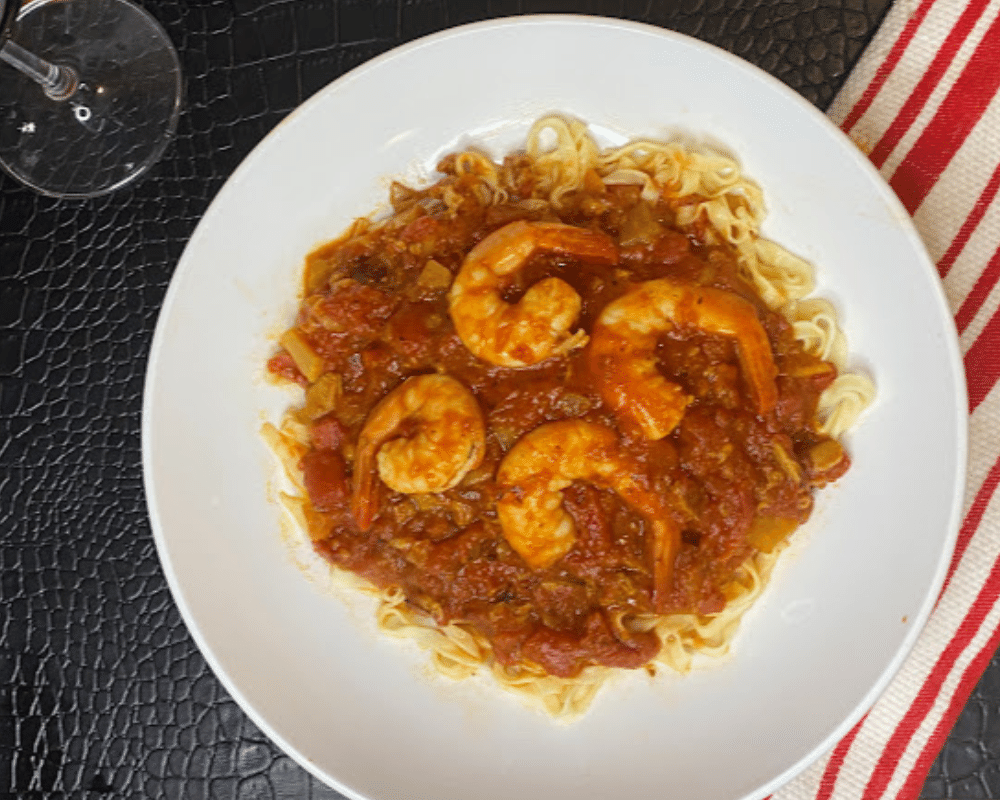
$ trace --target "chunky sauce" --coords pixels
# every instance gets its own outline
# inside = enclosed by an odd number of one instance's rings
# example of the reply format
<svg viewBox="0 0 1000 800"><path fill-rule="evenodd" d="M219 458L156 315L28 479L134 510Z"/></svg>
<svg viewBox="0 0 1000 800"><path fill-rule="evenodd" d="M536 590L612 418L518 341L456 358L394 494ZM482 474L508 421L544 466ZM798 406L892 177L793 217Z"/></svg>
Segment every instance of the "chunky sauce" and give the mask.
<svg viewBox="0 0 1000 800"><path fill-rule="evenodd" d="M818 397L837 375L834 367L804 352L783 317L768 310L740 275L734 258L723 247L707 247L675 230L670 206L642 201L635 187L602 187L573 196L557 216L544 204L522 202L531 194L531 174L516 157L503 166L509 184L519 187L503 205L484 205L475 178L455 175L446 159L441 183L421 192L393 186L394 215L385 226L357 226L347 237L317 249L306 262L306 295L294 329L322 360L321 373L337 376L333 407L318 415L304 411L312 448L300 463L313 509L310 532L321 555L383 588L401 586L408 600L441 623L459 619L473 625L491 642L496 659L507 666L530 660L556 676L572 676L588 664L635 668L647 663L661 647L654 632L638 632L627 622L638 614L653 613L646 523L611 492L578 482L564 492L564 505L576 523L578 540L571 551L548 569L532 570L502 537L495 509L497 465L518 438L545 422L581 418L614 427L656 491L666 499L682 535L667 611L705 614L719 611L725 603L724 589L735 569L758 549L769 550L811 514L813 489L839 477L850 463L838 444L819 433L813 424ZM732 291L756 304L775 357L779 398L775 410L760 416L749 400L731 340L691 330L675 330L659 340L659 369L695 398L673 434L651 442L604 405L589 370L585 348L526 369L501 368L476 359L456 335L448 311L447 288L471 246L513 219L559 221L606 232L619 244L620 265L612 268L575 263L571 258L538 255L520 273L504 299L512 301L539 279L556 274L574 287L584 301L578 326L589 331L601 309L636 283L660 277ZM382 397L409 376L440 370L464 383L476 396L487 424L486 457L457 487L438 494L403 495L379 484L378 513L371 528L361 533L351 515L349 502L353 451L367 414ZM269 361L270 372L308 387L310 383L284 348Z"/></svg>

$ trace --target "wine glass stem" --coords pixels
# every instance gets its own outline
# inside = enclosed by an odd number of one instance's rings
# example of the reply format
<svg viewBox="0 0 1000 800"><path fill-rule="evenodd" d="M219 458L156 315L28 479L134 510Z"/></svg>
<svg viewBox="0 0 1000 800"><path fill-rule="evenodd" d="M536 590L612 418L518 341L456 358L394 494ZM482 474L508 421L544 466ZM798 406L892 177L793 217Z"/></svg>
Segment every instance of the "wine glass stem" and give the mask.
<svg viewBox="0 0 1000 800"><path fill-rule="evenodd" d="M64 100L72 96L78 86L78 76L72 68L53 64L39 57L9 39L0 49L0 59L20 71L40 85L48 97L54 100Z"/></svg>

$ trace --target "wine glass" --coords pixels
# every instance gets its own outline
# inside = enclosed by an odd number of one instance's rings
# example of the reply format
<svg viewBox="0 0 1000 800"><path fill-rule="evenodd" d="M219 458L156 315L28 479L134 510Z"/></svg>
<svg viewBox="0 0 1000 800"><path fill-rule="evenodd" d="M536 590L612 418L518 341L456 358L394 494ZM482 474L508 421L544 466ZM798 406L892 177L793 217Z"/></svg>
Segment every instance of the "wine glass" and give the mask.
<svg viewBox="0 0 1000 800"><path fill-rule="evenodd" d="M182 81L178 55L162 27L147 12L125 0L32 0L21 5L20 0L0 0L0 60L14 69L0 66L0 166L20 181L45 195L74 198L92 197L110 192L136 179L158 160L174 133L180 108Z"/></svg>

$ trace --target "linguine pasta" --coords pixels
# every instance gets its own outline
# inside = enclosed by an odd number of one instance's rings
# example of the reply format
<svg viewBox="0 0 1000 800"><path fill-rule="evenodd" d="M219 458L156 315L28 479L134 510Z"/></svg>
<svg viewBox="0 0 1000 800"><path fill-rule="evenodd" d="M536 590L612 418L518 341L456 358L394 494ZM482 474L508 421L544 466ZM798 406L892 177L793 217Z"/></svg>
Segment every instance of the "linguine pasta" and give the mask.
<svg viewBox="0 0 1000 800"><path fill-rule="evenodd" d="M836 439L852 428L875 394L870 379L848 370L848 346L830 302L809 296L814 286L811 265L760 234L765 212L763 193L731 158L670 143L641 140L601 151L582 122L552 115L536 122L528 134L525 151L535 184L533 196L519 201L525 213L547 208L556 209L580 192L593 190L595 178L606 187L635 186L647 201L666 200L674 210L677 228L703 244L730 247L744 279L754 287L764 303L787 319L806 352L837 367L838 375L818 399L815 424L818 431ZM588 665L571 677L559 677L530 662L505 665L495 658L490 641L476 626L457 619L442 625L396 586L380 589L368 585L378 598L377 625L384 633L414 641L428 651L435 671L458 680L488 669L500 686L517 693L556 718L571 718L584 712L615 667ZM784 545L782 540L769 552L753 552L734 572L722 589L726 605L718 612L639 613L625 616L616 623L633 633L655 632L662 646L646 668L652 672L660 665L681 673L691 670L696 657L726 654L742 617L759 597ZM279 498L299 528L318 540L330 524L311 504L300 465L310 446L305 424L311 416L301 409L288 413L279 426L265 425L262 433L269 447L276 453L293 488ZM485 206L507 203L511 194L499 165L476 151L455 154L451 166L455 176L472 182L471 192ZM465 201L464 194L446 186L440 199L449 214L456 215ZM346 238L374 230L384 223L360 220ZM337 382L332 380L328 392L337 393ZM315 284L319 278L307 274L306 282Z"/></svg>

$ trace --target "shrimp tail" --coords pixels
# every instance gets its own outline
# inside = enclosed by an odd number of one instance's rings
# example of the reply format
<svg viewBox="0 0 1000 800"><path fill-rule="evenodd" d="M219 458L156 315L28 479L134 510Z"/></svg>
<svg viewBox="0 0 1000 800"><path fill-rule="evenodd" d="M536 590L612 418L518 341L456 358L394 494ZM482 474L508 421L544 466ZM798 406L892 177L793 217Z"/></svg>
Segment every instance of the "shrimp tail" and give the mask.
<svg viewBox="0 0 1000 800"><path fill-rule="evenodd" d="M773 410L777 402L777 370L768 336L758 317L756 309L746 300L738 296L702 287L698 292L704 301L698 301L703 310L701 324L705 329L733 337L736 343L738 358L751 399L760 414L766 414Z"/></svg>
<svg viewBox="0 0 1000 800"><path fill-rule="evenodd" d="M377 505L376 486L374 465L376 445L370 442L361 444L358 449L353 472L351 506L352 514L360 530L364 532L370 528L376 514Z"/></svg>
<svg viewBox="0 0 1000 800"><path fill-rule="evenodd" d="M774 410L777 403L776 366L770 354L769 343L765 334L762 340L753 347L742 345L738 348L738 355L741 368L747 377L747 383L752 400L760 414L767 414Z"/></svg>
<svg viewBox="0 0 1000 800"><path fill-rule="evenodd" d="M363 532L370 528L377 513L378 503L376 473L376 457L379 450L399 426L405 416L406 382L377 404L370 414L359 438L354 461L352 487L351 510L359 529Z"/></svg>
<svg viewBox="0 0 1000 800"><path fill-rule="evenodd" d="M680 544L680 532L673 520L659 519L653 523L652 550L653 574L653 597L654 607L661 613L665 613L673 585L674 563Z"/></svg>
<svg viewBox="0 0 1000 800"><path fill-rule="evenodd" d="M618 248L612 239L605 234L588 229L553 223L548 224L536 224L537 237L534 249L561 255L573 256L588 263L608 265L616 265L620 262Z"/></svg>

